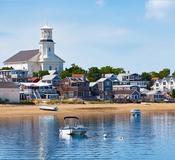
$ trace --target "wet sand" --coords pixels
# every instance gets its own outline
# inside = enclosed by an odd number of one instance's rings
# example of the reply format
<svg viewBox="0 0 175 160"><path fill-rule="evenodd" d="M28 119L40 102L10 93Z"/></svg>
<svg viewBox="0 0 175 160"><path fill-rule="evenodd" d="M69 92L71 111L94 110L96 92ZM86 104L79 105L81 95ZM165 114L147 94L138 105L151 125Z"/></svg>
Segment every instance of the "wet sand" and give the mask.
<svg viewBox="0 0 175 160"><path fill-rule="evenodd" d="M56 115L60 117L69 116L82 116L87 115L106 114L110 114L125 113L129 113L131 109L136 108L141 109L142 112L164 112L168 111L175 112L175 104L166 104L164 103L160 104L150 103L148 104L62 104L58 105L58 111L48 111L40 110L38 106L32 105L0 105L0 117L9 117L24 116L43 115Z"/></svg>

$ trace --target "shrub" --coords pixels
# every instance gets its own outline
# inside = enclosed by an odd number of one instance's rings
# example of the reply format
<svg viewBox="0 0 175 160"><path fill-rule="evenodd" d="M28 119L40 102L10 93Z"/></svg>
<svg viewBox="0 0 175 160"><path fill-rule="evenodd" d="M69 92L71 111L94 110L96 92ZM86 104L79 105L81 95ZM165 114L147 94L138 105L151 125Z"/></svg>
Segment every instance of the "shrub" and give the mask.
<svg viewBox="0 0 175 160"><path fill-rule="evenodd" d="M30 105L34 105L35 103L31 100L24 100L19 103L21 104Z"/></svg>
<svg viewBox="0 0 175 160"><path fill-rule="evenodd" d="M84 101L84 100L76 98L72 99L65 99L61 100L61 103L64 104L85 104Z"/></svg>
<svg viewBox="0 0 175 160"><path fill-rule="evenodd" d="M5 104L9 102L9 100L8 99L2 100L0 97L0 102L1 104Z"/></svg>

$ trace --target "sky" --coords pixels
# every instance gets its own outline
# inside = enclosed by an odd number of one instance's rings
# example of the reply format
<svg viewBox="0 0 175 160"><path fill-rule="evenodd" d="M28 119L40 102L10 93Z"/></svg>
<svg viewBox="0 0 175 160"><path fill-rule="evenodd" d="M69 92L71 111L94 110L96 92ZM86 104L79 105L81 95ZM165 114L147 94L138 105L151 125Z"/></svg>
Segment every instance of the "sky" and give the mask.
<svg viewBox="0 0 175 160"><path fill-rule="evenodd" d="M63 66L68 67L74 63L86 69L95 66L100 67L108 65L115 67L122 67L127 71L135 72L154 71L158 71L164 68L170 68L172 72L175 71L175 0L0 0L0 66L3 66L3 61L21 50L35 49L39 47L40 27L46 24L53 27L53 39L56 43L55 46L55 53L67 62Z"/></svg>

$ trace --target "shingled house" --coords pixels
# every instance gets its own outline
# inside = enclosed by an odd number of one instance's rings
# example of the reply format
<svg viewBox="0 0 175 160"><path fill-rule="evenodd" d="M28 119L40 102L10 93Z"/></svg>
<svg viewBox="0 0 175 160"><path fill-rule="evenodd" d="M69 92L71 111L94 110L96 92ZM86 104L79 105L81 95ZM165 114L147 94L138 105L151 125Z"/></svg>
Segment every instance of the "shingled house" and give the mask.
<svg viewBox="0 0 175 160"><path fill-rule="evenodd" d="M58 90L62 98L76 98L87 99L89 96L89 82L85 76L80 74L81 75L75 74L77 75L72 75L72 77L67 77L60 81L59 85Z"/></svg>
<svg viewBox="0 0 175 160"><path fill-rule="evenodd" d="M113 85L112 81L108 78L101 78L95 82L91 82L90 85L91 96L98 98L96 99L107 100L111 100L113 97L113 91L112 93L113 88L112 85Z"/></svg>
<svg viewBox="0 0 175 160"><path fill-rule="evenodd" d="M115 90L114 92L113 90L114 96L114 101L119 102L137 102L141 100L141 93L137 90Z"/></svg>
<svg viewBox="0 0 175 160"><path fill-rule="evenodd" d="M41 28L41 33L40 44L39 49L31 50L24 50L19 52L5 61L4 60L4 65L7 67L12 67L17 70L25 70L29 72L27 73L31 76L34 71L45 70L57 70L59 74L63 70L63 66L64 60L63 60L55 54L54 47L55 42L52 39L52 28L48 27L49 26L45 26Z"/></svg>

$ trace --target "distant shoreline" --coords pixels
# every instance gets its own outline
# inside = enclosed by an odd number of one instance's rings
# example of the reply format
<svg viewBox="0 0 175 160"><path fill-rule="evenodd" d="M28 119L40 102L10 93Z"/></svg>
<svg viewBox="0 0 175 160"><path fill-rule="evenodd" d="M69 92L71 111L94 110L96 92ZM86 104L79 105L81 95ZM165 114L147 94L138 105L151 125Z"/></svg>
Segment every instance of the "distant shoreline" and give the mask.
<svg viewBox="0 0 175 160"><path fill-rule="evenodd" d="M12 105L8 104L8 105L1 104L0 107L0 118L3 117L8 117L12 118L14 117L42 115L55 115L59 117L70 116L70 115L79 116L86 116L102 114L111 114L126 113L130 113L130 110L134 108L140 108L143 113L146 112L166 112L168 111L175 112L175 104L167 103L150 103L148 104L62 104L58 105L58 111L46 111L40 110L38 106L32 105Z"/></svg>

